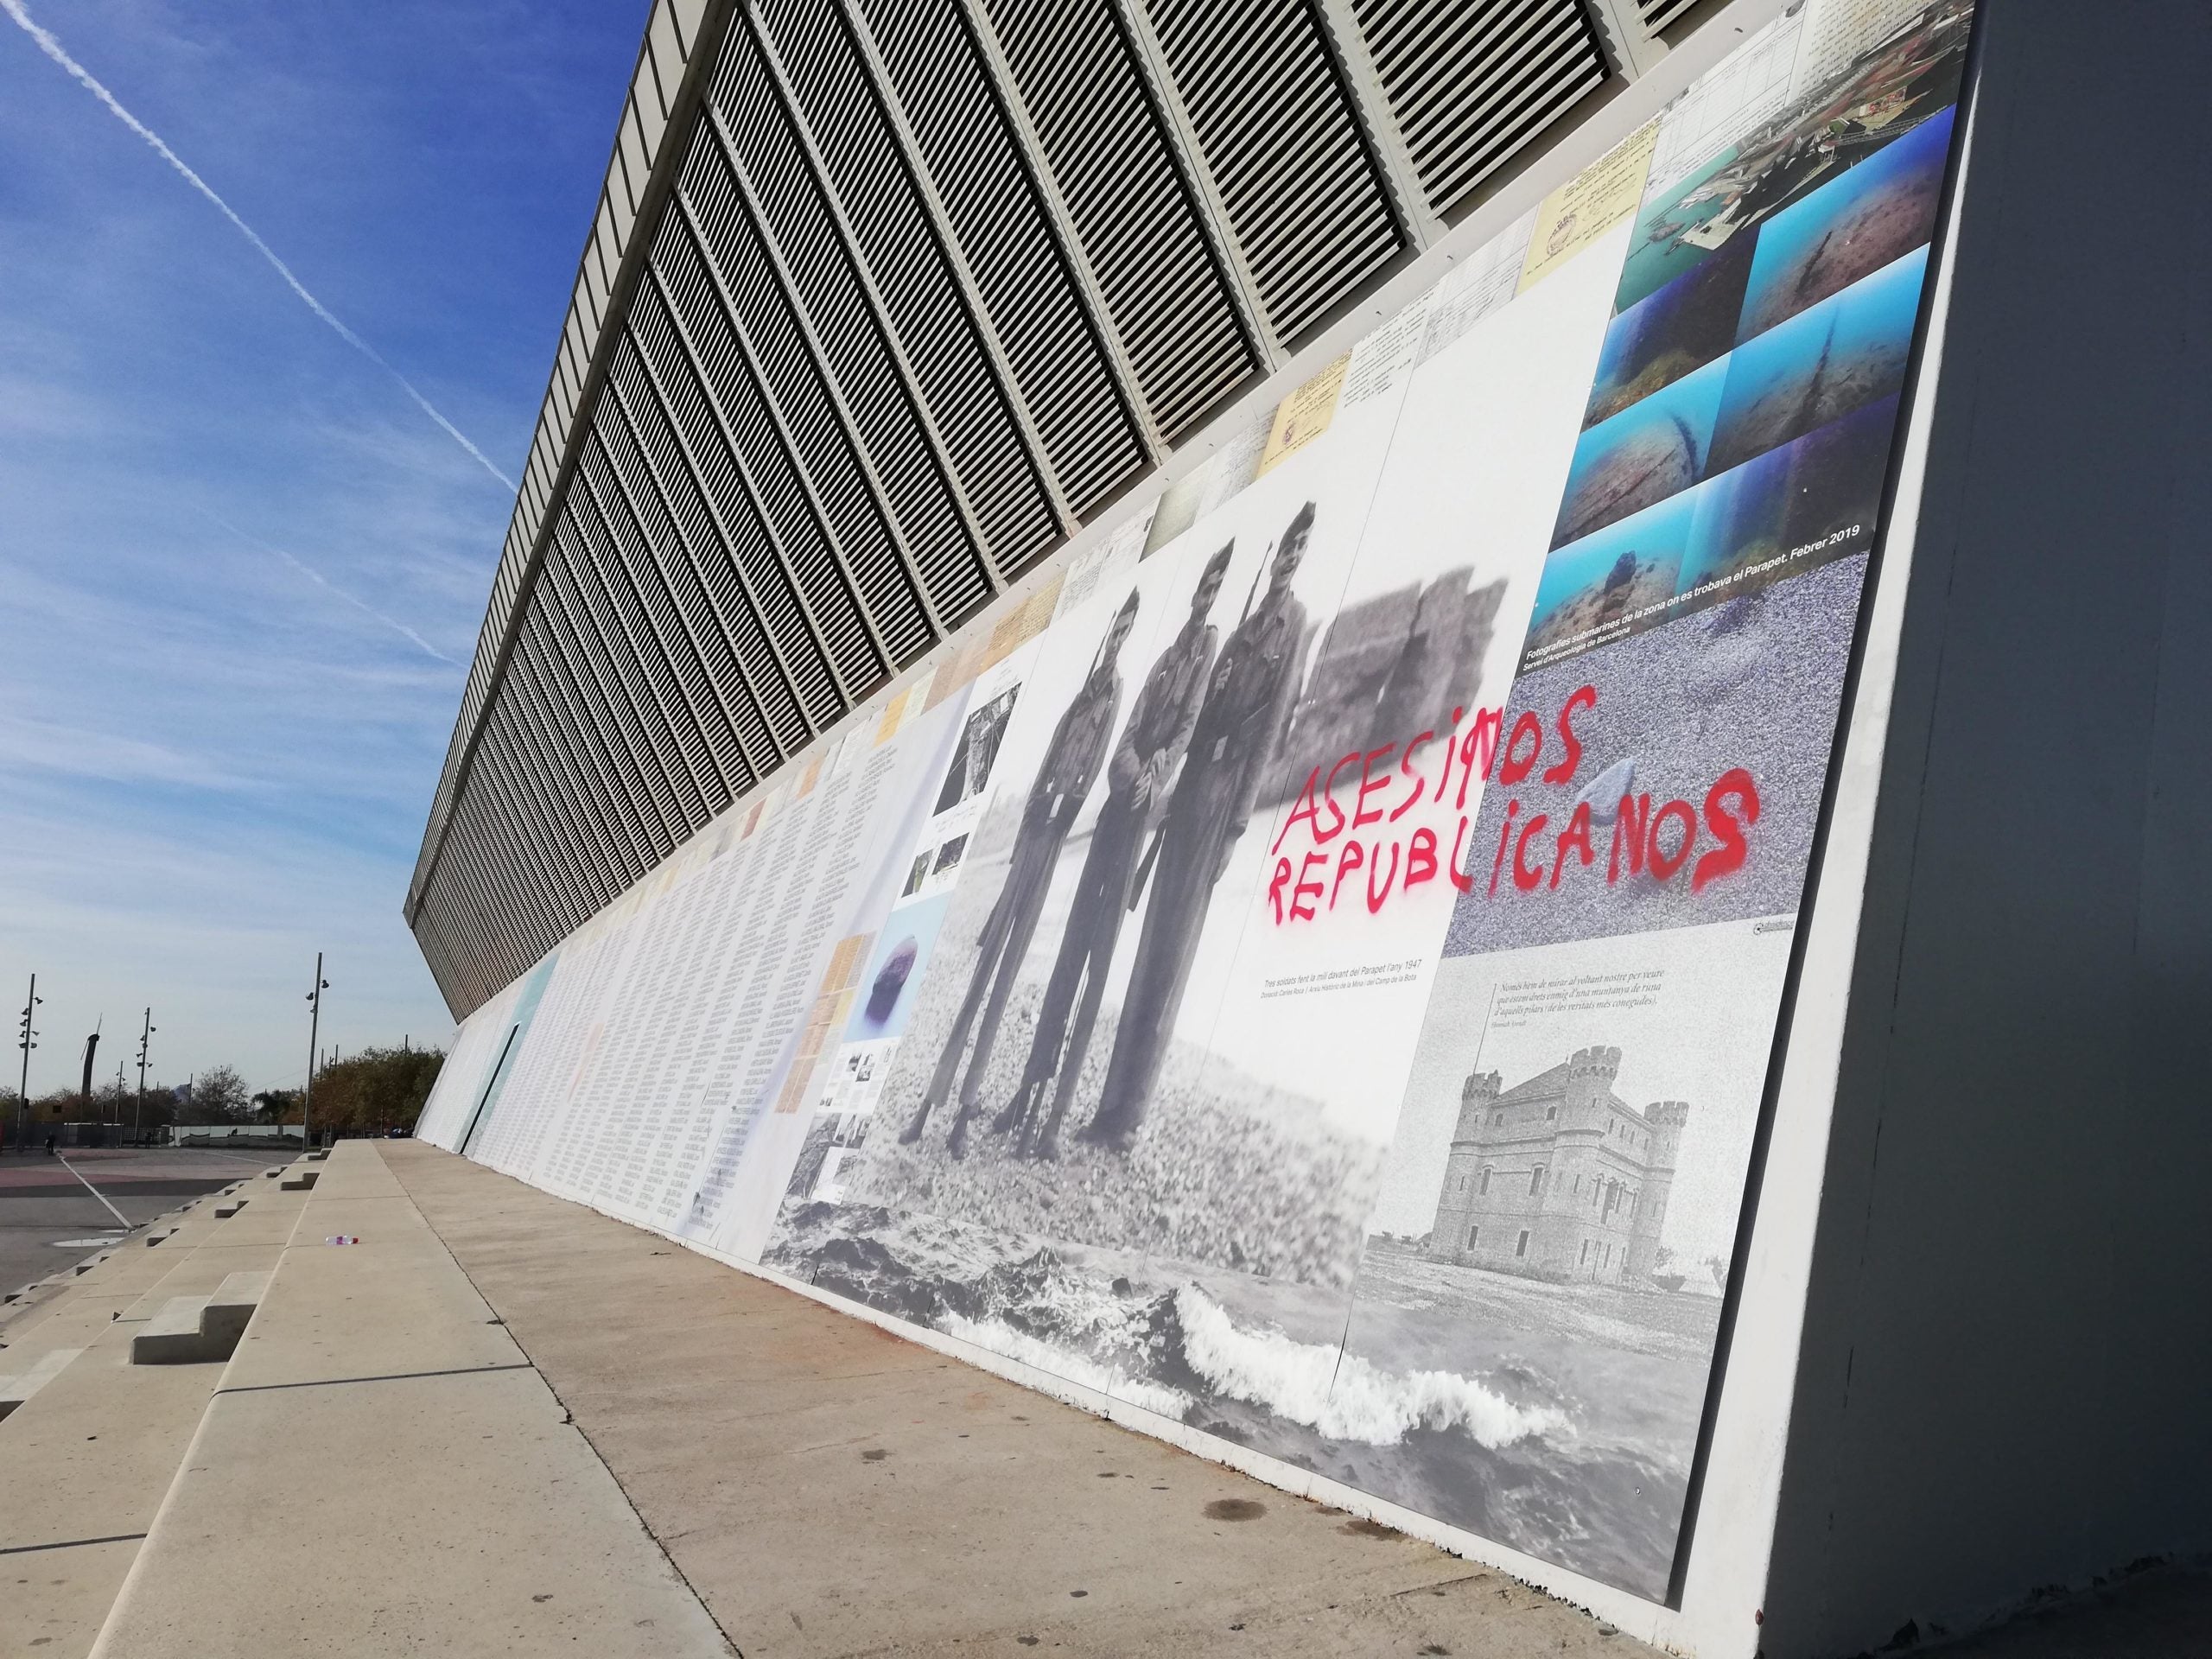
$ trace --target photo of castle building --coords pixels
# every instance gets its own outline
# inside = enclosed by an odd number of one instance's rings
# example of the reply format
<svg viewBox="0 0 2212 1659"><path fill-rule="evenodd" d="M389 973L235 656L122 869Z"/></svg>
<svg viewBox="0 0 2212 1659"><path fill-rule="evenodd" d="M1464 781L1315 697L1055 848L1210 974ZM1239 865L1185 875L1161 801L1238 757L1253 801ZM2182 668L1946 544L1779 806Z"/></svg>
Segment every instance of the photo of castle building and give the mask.
<svg viewBox="0 0 2212 1659"><path fill-rule="evenodd" d="M1495 1071L1467 1077L1427 1249L1432 1258L1551 1281L1648 1286L1657 1268L1660 1236L1689 1106L1678 1101L1652 1103L1639 1112L1613 1093L1622 1056L1618 1047L1596 1046L1576 1050L1568 1059L1507 1090Z"/></svg>

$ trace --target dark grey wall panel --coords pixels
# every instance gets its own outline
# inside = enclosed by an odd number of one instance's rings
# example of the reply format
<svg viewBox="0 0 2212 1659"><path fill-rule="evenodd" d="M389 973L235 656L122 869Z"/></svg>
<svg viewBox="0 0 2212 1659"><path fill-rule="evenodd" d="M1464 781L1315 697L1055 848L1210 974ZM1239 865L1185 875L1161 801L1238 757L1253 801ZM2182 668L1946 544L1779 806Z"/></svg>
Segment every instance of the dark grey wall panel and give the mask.
<svg viewBox="0 0 2212 1659"><path fill-rule="evenodd" d="M2212 804L2212 563L2203 545L2212 492L2204 436L2212 419L2212 198L2152 158L2190 156L2212 47L2204 7L2176 0L2128 0L2084 16L2062 0L2011 0L1983 8L1972 147L1887 737L1766 1608L1766 1651L1778 1659L1877 1648L1908 1622L1957 1627L2003 1609L2029 1584L2073 1588L2146 1555L2212 1549L2212 1429L2202 1380L2212 1370L2212 1254L2203 1247L2203 1171L2211 1161L2212 898L2202 854ZM2127 224L2126 238L2052 234L2056 226Z"/></svg>

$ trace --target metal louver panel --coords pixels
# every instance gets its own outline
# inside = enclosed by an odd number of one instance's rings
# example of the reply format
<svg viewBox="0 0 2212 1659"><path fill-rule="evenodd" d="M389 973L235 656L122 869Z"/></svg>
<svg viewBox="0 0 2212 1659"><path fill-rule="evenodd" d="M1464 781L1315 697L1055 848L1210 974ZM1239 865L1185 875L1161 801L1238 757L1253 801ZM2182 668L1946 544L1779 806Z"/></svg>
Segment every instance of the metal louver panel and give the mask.
<svg viewBox="0 0 2212 1659"><path fill-rule="evenodd" d="M846 704L849 672L871 678L881 670L853 614L853 595L835 562L814 549L804 582L793 552L809 551L807 525L793 524L791 542L779 537L775 509L760 482L760 472L787 453L772 412L779 400L745 322L688 224L670 238L655 289L639 300L639 334L667 397L669 415L683 433L702 497L765 638L760 652L786 683L800 726L825 724ZM815 389L802 372L793 384L798 394ZM793 730L788 717L779 730Z"/></svg>
<svg viewBox="0 0 2212 1659"><path fill-rule="evenodd" d="M590 707L594 728L616 755L617 772L646 830L656 861L681 842L683 817L660 758L648 741L628 690L613 672L605 643L572 584L568 549L558 538L549 554L538 587L547 613L556 622L557 658L573 671Z"/></svg>
<svg viewBox="0 0 2212 1659"><path fill-rule="evenodd" d="M1429 204L1438 213L1451 207L1609 74L1602 51L1582 0L1352 0L1357 20Z"/></svg>
<svg viewBox="0 0 2212 1659"><path fill-rule="evenodd" d="M699 657L707 686L729 727L736 751L725 760L725 770L741 792L783 756L766 713L770 703L738 654L731 618L710 577L727 564L708 531L702 531L695 502L682 494L684 468L650 394L650 382L634 341L628 341L618 359L601 410L601 434L630 512L645 539L658 549L690 643Z"/></svg>
<svg viewBox="0 0 2212 1659"><path fill-rule="evenodd" d="M1389 200L1382 169L1367 147L1316 0L1153 0L1151 11L1167 65L1249 269L1266 320L1280 340L1294 341L1407 246Z"/></svg>
<svg viewBox="0 0 2212 1659"><path fill-rule="evenodd" d="M612 399L601 401L601 424L582 454L579 474L586 511L577 516L587 535L611 554L600 568L618 569L628 581L609 584L638 640L640 658L662 698L664 712L700 786L701 798L710 813L721 810L750 779L734 725L704 656L699 637L682 613L675 583L616 467L603 417L617 406Z"/></svg>
<svg viewBox="0 0 2212 1659"><path fill-rule="evenodd" d="M1210 242L1198 200L1180 166L1166 122L1147 90L1139 50L1113 0L988 0L996 37L1154 426L1168 443L1192 430L1218 402L1252 375L1261 363L1236 310L1229 276Z"/></svg>
<svg viewBox="0 0 2212 1659"><path fill-rule="evenodd" d="M487 756L487 779L494 791L493 798L509 833L525 832L533 825L542 826L539 834L525 837L518 872L538 902L531 908L543 918L543 925L565 931L567 917L589 914L582 897L585 883L577 861L559 823L543 823L550 806L540 779L535 777L515 742L512 721L502 721L505 729L494 734L508 740L494 746Z"/></svg>
<svg viewBox="0 0 2212 1659"><path fill-rule="evenodd" d="M547 660L543 613L533 609L509 673L528 704L541 713L541 725L548 743L565 752L573 773L601 826L613 879L618 893L651 866L634 810L609 769L607 751L590 720L570 698L564 675L556 664Z"/></svg>
<svg viewBox="0 0 2212 1659"><path fill-rule="evenodd" d="M661 587L656 636L667 649L732 797L750 787L766 768L780 759L702 575L677 525L655 470L640 449L628 410L645 380L634 346L626 340L616 359L596 420L598 454L612 487L606 512L619 537L640 543ZM666 622L671 612L676 624L672 639Z"/></svg>
<svg viewBox="0 0 2212 1659"><path fill-rule="evenodd" d="M726 497L733 483L728 435L711 414L699 379L700 365L686 344L690 332L677 324L656 292L640 295L633 321L641 387L627 414L665 509L683 540L760 727L754 738L772 758L790 754L837 711L840 703L821 642L811 629L800 623L789 640L771 632L754 574L741 569L734 555L741 537L727 518L712 477ZM795 594L783 566L757 545L753 548L779 608L796 613ZM745 515L748 528L759 529L749 509Z"/></svg>
<svg viewBox="0 0 2212 1659"><path fill-rule="evenodd" d="M1647 30L1654 34L1675 21L1696 3L1696 0L1637 0L1639 15Z"/></svg>
<svg viewBox="0 0 2212 1659"><path fill-rule="evenodd" d="M1001 372L947 243L940 241L890 97L869 24L857 10L814 6L776 8L777 14L798 24L792 51L786 56L762 8L760 36L767 86L785 99L796 155L809 164L812 189L896 359L910 379L908 389L941 444L995 569L1002 577L1028 563L1073 525L1059 512L1016 391ZM797 78L810 67L823 79L818 95ZM827 98L837 118L826 124L813 113Z"/></svg>
<svg viewBox="0 0 2212 1659"><path fill-rule="evenodd" d="M677 788L680 818L687 833L720 809L718 781L700 717L687 698L672 653L645 647L655 629L639 577L607 527L594 487L595 456L588 449L559 533L571 538L572 563L587 608L592 613L616 677L623 681L649 744L666 763L668 775Z"/></svg>
<svg viewBox="0 0 2212 1659"><path fill-rule="evenodd" d="M507 697L516 710L515 725L536 766L541 770L556 798L582 810L569 816L590 890L591 910L610 902L626 886L610 850L612 834L601 804L581 772L562 732L549 725L535 689L517 668Z"/></svg>
<svg viewBox="0 0 2212 1659"><path fill-rule="evenodd" d="M794 310L772 253L744 206L726 160L716 149L702 146L687 175L685 208L700 291L716 301L730 342L721 378L709 378L726 404L738 465L771 545L780 552L773 519L752 480L754 468L766 462L779 412L806 457L825 456L847 445L844 433L853 431L852 450L867 457L868 476L924 574L942 570L980 594L989 591L971 539L918 431L893 408L878 403L868 424L855 422L806 319ZM880 666L864 664L858 642L864 631L831 587L817 581L803 584L786 558L786 578L804 597L810 627L840 679L856 674L861 685L872 683ZM683 252L672 251L671 294L684 320L712 331L715 321L677 282L689 271ZM925 610L918 590L891 612L893 622L926 630ZM702 339L699 347L713 371L712 347Z"/></svg>
<svg viewBox="0 0 2212 1659"><path fill-rule="evenodd" d="M1024 410L1071 516L1093 509L1146 462L1142 438L1058 241L1049 208L997 92L988 60L958 0L880 0L869 9L872 33L897 104L896 124L911 135L925 172L918 188L934 197L953 251L983 310L994 351L1025 404ZM870 220L890 192L855 203L856 221Z"/></svg>
<svg viewBox="0 0 2212 1659"><path fill-rule="evenodd" d="M996 560L1051 531L1046 504L1029 472L1001 399L993 392L980 409L960 410L961 424L947 431L922 387L923 365L910 360L871 274L855 262L834 208L814 181L801 141L785 121L768 67L750 30L734 30L714 96L721 176L702 168L697 194L711 232L715 188L721 186L730 232L742 210L754 245L730 249L752 267L724 275L743 305L757 286L772 289L790 339L780 346L763 334L762 348L771 360L805 357L882 479L928 598L941 615L967 615L994 588L982 554ZM986 508L972 490L995 480L1016 484Z"/></svg>
<svg viewBox="0 0 2212 1659"><path fill-rule="evenodd" d="M567 667L548 653L542 632L527 641L525 653L518 653L527 683L543 696L550 726L567 744L614 838L614 866L625 887L652 866L652 843L634 798L614 768L613 753L569 680Z"/></svg>

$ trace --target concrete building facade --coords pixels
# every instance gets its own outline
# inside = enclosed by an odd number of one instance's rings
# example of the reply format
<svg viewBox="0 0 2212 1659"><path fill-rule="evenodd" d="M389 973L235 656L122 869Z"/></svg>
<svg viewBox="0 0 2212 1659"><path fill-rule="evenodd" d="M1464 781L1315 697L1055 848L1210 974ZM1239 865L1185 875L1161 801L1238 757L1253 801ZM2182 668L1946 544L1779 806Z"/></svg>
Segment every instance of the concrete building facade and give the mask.
<svg viewBox="0 0 2212 1659"><path fill-rule="evenodd" d="M1701 75L1783 18L1844 54L1891 9L1808 0L1530 0L1523 6L1324 0L1225 10L1144 0L1096 6L657 0L404 912L455 1015L478 1011L484 1070L456 1122L490 1098L531 965L642 890L707 828L962 631L1107 545L1137 504L1183 490L1389 315L1446 277L1473 283L1478 251L1683 99ZM2174 188L2212 56L2202 8L2133 0L2095 16L2044 0L1981 7L1898 448L1885 480L1880 565L1859 621L1750 1165L1752 1183L1694 1455L1690 1521L1663 1592L1643 1597L1384 1502L1362 1510L1496 1563L1675 1653L1823 1659L1967 1629L2030 1596L2212 1548L2212 1427L2197 1381L2212 1362L2203 1211L2188 1190L2205 1152L2212 891L2196 849L2212 812L2212 561L2205 560L2212 260L2203 193ZM1657 1271L1681 1134L1722 1121L1720 1094L1636 1109L1618 1096L1619 1055L1598 1046L1516 1084L1489 1071L1466 1080L1429 1248L1448 1261L1573 1284L1639 1285ZM1188 1426L1010 1358L1005 1370L1181 1444L1213 1445ZM1217 1454L1325 1501L1366 1503L1353 1489L1241 1444ZM2086 1136L2067 1102L2087 1100L2110 1131ZM1748 58L1738 88L1783 86Z"/></svg>

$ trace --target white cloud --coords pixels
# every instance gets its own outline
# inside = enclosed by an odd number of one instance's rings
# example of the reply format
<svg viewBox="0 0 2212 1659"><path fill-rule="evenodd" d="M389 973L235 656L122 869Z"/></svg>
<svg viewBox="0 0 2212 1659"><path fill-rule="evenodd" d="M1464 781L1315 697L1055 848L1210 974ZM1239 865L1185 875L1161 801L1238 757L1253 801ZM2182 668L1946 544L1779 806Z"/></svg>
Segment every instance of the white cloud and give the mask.
<svg viewBox="0 0 2212 1659"><path fill-rule="evenodd" d="M114 782L158 782L229 791L257 787L251 780L225 770L207 754L192 753L111 732L61 724L0 712L0 775L10 770L33 771Z"/></svg>
<svg viewBox="0 0 2212 1659"><path fill-rule="evenodd" d="M0 818L0 912L9 916L8 982L0 982L0 1006L22 995L17 981L35 969L46 1001L31 1083L34 1093L67 1084L82 1037L103 1014L111 1035L154 1005L158 1072L168 1078L219 1062L235 1063L256 1086L276 1085L303 1068L307 1033L303 997L317 950L327 952L324 1041L351 1048L401 1038L441 1044L451 1026L401 918L388 864L303 837L258 834L232 849L213 836L155 833L35 810Z"/></svg>

